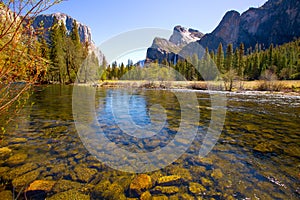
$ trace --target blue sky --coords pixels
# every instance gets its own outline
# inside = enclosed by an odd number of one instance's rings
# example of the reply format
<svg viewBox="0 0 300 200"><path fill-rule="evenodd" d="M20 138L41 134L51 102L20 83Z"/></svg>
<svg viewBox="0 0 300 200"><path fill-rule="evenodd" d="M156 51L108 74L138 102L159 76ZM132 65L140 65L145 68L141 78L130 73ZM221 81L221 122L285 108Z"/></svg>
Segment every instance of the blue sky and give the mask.
<svg viewBox="0 0 300 200"><path fill-rule="evenodd" d="M114 36L124 32L140 28L152 27L172 30L174 26L179 25L190 28L196 29L204 33L209 33L216 27L226 12L230 10L236 10L241 13L245 11L250 7L258 7L264 4L267 0L211 0L207 1L193 0L186 1L180 0L153 0L149 1L141 0L69 0L56 5L46 12L47 13L61 12L70 15L78 21L88 25L92 30L92 36L96 45L100 45L100 44Z"/></svg>

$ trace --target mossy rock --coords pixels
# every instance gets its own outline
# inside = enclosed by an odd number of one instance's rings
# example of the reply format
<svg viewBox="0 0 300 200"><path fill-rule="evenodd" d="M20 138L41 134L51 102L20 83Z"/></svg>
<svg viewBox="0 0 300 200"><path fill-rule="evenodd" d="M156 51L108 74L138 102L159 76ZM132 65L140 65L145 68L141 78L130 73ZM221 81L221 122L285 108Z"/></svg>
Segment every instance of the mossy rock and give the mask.
<svg viewBox="0 0 300 200"><path fill-rule="evenodd" d="M173 175L169 176L165 176L158 178L157 183L159 185L166 185L164 186L173 185L177 185L181 183L182 181L182 180L181 176L176 175Z"/></svg>
<svg viewBox="0 0 300 200"><path fill-rule="evenodd" d="M12 184L15 189L16 187L16 191L19 192L20 192L21 189L28 185L32 182L37 179L41 172L41 169L37 169L37 170L32 171L25 174L14 179L13 178Z"/></svg>
<svg viewBox="0 0 300 200"><path fill-rule="evenodd" d="M179 199L182 200L192 200L196 199L192 196L186 193L179 195Z"/></svg>
<svg viewBox="0 0 300 200"><path fill-rule="evenodd" d="M25 138L15 138L9 143L14 144L16 144L25 143L29 140Z"/></svg>
<svg viewBox="0 0 300 200"><path fill-rule="evenodd" d="M3 160L7 158L12 152L13 151L9 148L7 147L3 147L1 148L0 149L0 159Z"/></svg>
<svg viewBox="0 0 300 200"><path fill-rule="evenodd" d="M125 196L123 187L116 183L111 184L103 193L102 196L104 199L119 200L126 200L126 196Z"/></svg>
<svg viewBox="0 0 300 200"><path fill-rule="evenodd" d="M198 194L203 194L206 190L206 188L200 184L198 183L192 182L190 183L189 184L189 191L193 194L200 195Z"/></svg>
<svg viewBox="0 0 300 200"><path fill-rule="evenodd" d="M168 200L168 197L164 195L161 195L157 196L152 196L152 200Z"/></svg>
<svg viewBox="0 0 300 200"><path fill-rule="evenodd" d="M36 181L32 182L26 190L27 191L44 191L48 192L51 191L56 182L55 181L41 180L34 180Z"/></svg>
<svg viewBox="0 0 300 200"><path fill-rule="evenodd" d="M68 166L65 164L59 164L51 166L50 174L60 174L65 172L68 171Z"/></svg>
<svg viewBox="0 0 300 200"><path fill-rule="evenodd" d="M90 196L89 195L83 194L76 190L69 190L69 191L58 193L46 199L49 200L90 200Z"/></svg>
<svg viewBox="0 0 300 200"><path fill-rule="evenodd" d="M14 168L6 174L5 173L4 179L9 180L15 179L15 178L20 176L26 173L34 170L38 168L38 165L33 163L27 163L23 165L16 168Z"/></svg>
<svg viewBox="0 0 300 200"><path fill-rule="evenodd" d="M206 187L211 186L213 186L214 183L212 183L214 182L209 179L202 177L199 179L201 180L201 184Z"/></svg>
<svg viewBox="0 0 300 200"><path fill-rule="evenodd" d="M152 187L152 181L150 176L145 174L138 174L133 180L130 185L130 190L131 194L136 195L134 194L140 195L145 191L150 188Z"/></svg>
<svg viewBox="0 0 300 200"><path fill-rule="evenodd" d="M12 200L13 199L13 195L11 191L8 190L0 192L0 194L1 200Z"/></svg>
<svg viewBox="0 0 300 200"><path fill-rule="evenodd" d="M167 169L167 170L169 174L176 175L180 176L184 181L188 181L187 182L192 180L192 176L189 170L184 168L180 166L172 166Z"/></svg>
<svg viewBox="0 0 300 200"><path fill-rule="evenodd" d="M190 170L193 174L198 175L203 174L207 171L205 167L203 166L191 166Z"/></svg>
<svg viewBox="0 0 300 200"><path fill-rule="evenodd" d="M10 169L9 167L0 167L0 177L3 177L4 174L5 176Z"/></svg>
<svg viewBox="0 0 300 200"><path fill-rule="evenodd" d="M91 196L96 197L102 196L104 192L108 189L111 184L110 181L106 180L105 180L103 181L102 181L94 187L93 191L92 192L93 195Z"/></svg>
<svg viewBox="0 0 300 200"><path fill-rule="evenodd" d="M18 153L10 157L9 158L6 162L7 162L7 164L12 166L19 165L25 162L25 161L28 157L28 155L24 153Z"/></svg>
<svg viewBox="0 0 300 200"><path fill-rule="evenodd" d="M275 146L269 143L265 142L261 143L255 146L253 149L260 152L265 153L273 152L274 150L274 148Z"/></svg>
<svg viewBox="0 0 300 200"><path fill-rule="evenodd" d="M85 167L80 166L76 166L74 170L75 174L76 174L77 180L78 181L82 182L87 183L91 180L93 179L97 172L97 170L95 169L93 169ZM73 180L75 179L74 177Z"/></svg>
<svg viewBox="0 0 300 200"><path fill-rule="evenodd" d="M222 178L223 177L223 173L222 173L221 169L214 169L211 175L211 177L212 177L217 180Z"/></svg>
<svg viewBox="0 0 300 200"><path fill-rule="evenodd" d="M174 194L179 192L179 188L175 186L156 186L152 191L154 192L152 193L161 194L165 194L169 195Z"/></svg>
<svg viewBox="0 0 300 200"><path fill-rule="evenodd" d="M59 193L74 189L78 189L82 188L82 184L80 184L80 183L67 180L62 180L64 179L57 181L53 188L53 191L57 193Z"/></svg>
<svg viewBox="0 0 300 200"><path fill-rule="evenodd" d="M148 191L144 192L140 197L140 200L152 200L152 196L150 192Z"/></svg>

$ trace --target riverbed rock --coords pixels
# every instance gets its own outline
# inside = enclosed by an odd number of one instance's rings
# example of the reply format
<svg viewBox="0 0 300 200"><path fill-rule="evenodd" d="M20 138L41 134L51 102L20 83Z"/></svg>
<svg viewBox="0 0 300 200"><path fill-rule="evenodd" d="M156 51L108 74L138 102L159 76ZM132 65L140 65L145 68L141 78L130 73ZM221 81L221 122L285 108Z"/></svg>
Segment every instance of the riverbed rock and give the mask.
<svg viewBox="0 0 300 200"><path fill-rule="evenodd" d="M182 182L182 178L180 176L176 175L171 175L169 176L165 176L158 178L157 183L159 185L169 186L170 185L177 185L181 183Z"/></svg>
<svg viewBox="0 0 300 200"><path fill-rule="evenodd" d="M165 195L160 195L158 196L154 196L153 195L152 200L168 200L168 197Z"/></svg>
<svg viewBox="0 0 300 200"><path fill-rule="evenodd" d="M144 192L140 197L140 200L151 200L152 198L152 196L150 192L148 191Z"/></svg>
<svg viewBox="0 0 300 200"><path fill-rule="evenodd" d="M93 169L85 167L80 166L76 166L74 170L75 174L76 174L77 180L78 181L82 182L87 183L91 180L92 180L95 175L97 172L97 170L95 169ZM71 178L74 180L76 180L76 178L74 177Z"/></svg>
<svg viewBox="0 0 300 200"><path fill-rule="evenodd" d="M200 194L204 193L206 190L206 188L200 184L198 183L192 182L190 183L189 184L189 191L193 194L199 195Z"/></svg>
<svg viewBox="0 0 300 200"><path fill-rule="evenodd" d="M170 166L172 167L168 167L167 170L169 174L180 176L183 180L187 182L192 180L192 176L189 170L185 168L184 168L181 166Z"/></svg>
<svg viewBox="0 0 300 200"><path fill-rule="evenodd" d="M130 185L130 192L133 194L141 195L143 192L152 187L152 181L150 176L145 174L138 174L133 180Z"/></svg>
<svg viewBox="0 0 300 200"><path fill-rule="evenodd" d="M23 165L16 168L14 168L3 176L4 179L7 180L12 180L26 173L34 170L38 168L38 165L33 163L27 163Z"/></svg>
<svg viewBox="0 0 300 200"><path fill-rule="evenodd" d="M6 161L8 165L13 165L11 166L19 165L23 163L24 163L28 156L27 154L23 153L18 153L14 155L10 157L8 157L10 158Z"/></svg>
<svg viewBox="0 0 300 200"><path fill-rule="evenodd" d="M110 181L106 180L104 180L102 181L93 188L92 195L93 197L98 198L102 196L104 192L108 189L111 184Z"/></svg>
<svg viewBox="0 0 300 200"><path fill-rule="evenodd" d="M49 166L51 167L50 174L60 174L66 172L64 171L68 171L68 166L65 164L56 164L58 165Z"/></svg>
<svg viewBox="0 0 300 200"><path fill-rule="evenodd" d="M9 143L15 144L26 143L28 140L25 138L15 138Z"/></svg>
<svg viewBox="0 0 300 200"><path fill-rule="evenodd" d="M13 178L12 184L15 189L16 187L16 191L18 191L26 186L32 182L37 179L41 172L41 170L39 169L32 171L25 174L21 176L14 179Z"/></svg>
<svg viewBox="0 0 300 200"><path fill-rule="evenodd" d="M211 175L211 177L215 178L213 179L217 179L217 180L222 178L223 177L223 173L222 173L221 169L214 169Z"/></svg>
<svg viewBox="0 0 300 200"><path fill-rule="evenodd" d="M12 150L10 148L6 147L2 147L1 149L0 147L0 158L1 160L5 159L11 154Z"/></svg>
<svg viewBox="0 0 300 200"><path fill-rule="evenodd" d="M63 180L56 181L58 182L54 185L53 190L54 192L58 193L63 192L74 189L80 189L82 187L82 183L81 185L80 183L67 180L61 179Z"/></svg>
<svg viewBox="0 0 300 200"><path fill-rule="evenodd" d="M1 200L12 200L13 199L13 195L11 191L10 190L6 190L1 192L0 193Z"/></svg>
<svg viewBox="0 0 300 200"><path fill-rule="evenodd" d="M6 172L10 170L10 168L8 167L0 167L0 177L4 177L2 176L8 174Z"/></svg>
<svg viewBox="0 0 300 200"><path fill-rule="evenodd" d="M102 195L103 199L122 200L126 200L126 197L124 192L124 188L117 183L114 183L112 184L104 191Z"/></svg>
<svg viewBox="0 0 300 200"><path fill-rule="evenodd" d="M208 187L209 186L213 186L213 181L212 181L209 179L202 177L199 179L201 180L201 184L204 186Z"/></svg>
<svg viewBox="0 0 300 200"><path fill-rule="evenodd" d="M69 191L58 193L46 199L49 200L90 200L90 196L89 195L83 194L76 190L69 190Z"/></svg>
<svg viewBox="0 0 300 200"><path fill-rule="evenodd" d="M260 152L264 153L273 152L275 148L273 147L275 146L267 142L263 142L258 144L257 144L253 149Z"/></svg>
<svg viewBox="0 0 300 200"><path fill-rule="evenodd" d="M194 176L195 175L198 176L205 173L207 171L205 167L203 166L191 166L190 170Z"/></svg>
<svg viewBox="0 0 300 200"><path fill-rule="evenodd" d="M47 192L51 191L56 182L55 181L41 180L34 180L36 181L32 182L26 190L27 191L43 191Z"/></svg>
<svg viewBox="0 0 300 200"><path fill-rule="evenodd" d="M153 193L160 194L162 194L171 195L179 192L179 188L175 186L157 186L153 189Z"/></svg>

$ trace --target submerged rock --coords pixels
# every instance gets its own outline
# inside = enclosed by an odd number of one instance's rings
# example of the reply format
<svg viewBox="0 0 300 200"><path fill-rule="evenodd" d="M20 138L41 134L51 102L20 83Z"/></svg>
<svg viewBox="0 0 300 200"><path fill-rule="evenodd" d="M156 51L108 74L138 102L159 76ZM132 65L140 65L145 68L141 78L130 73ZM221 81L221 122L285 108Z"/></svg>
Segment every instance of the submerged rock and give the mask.
<svg viewBox="0 0 300 200"><path fill-rule="evenodd" d="M265 143L261 143L255 146L254 149L254 150L264 153L273 152L274 150L274 145L270 144L271 143L263 142Z"/></svg>
<svg viewBox="0 0 300 200"><path fill-rule="evenodd" d="M82 187L82 183L81 185L80 183L67 180L60 180L54 185L53 190L53 191L57 193L67 191L73 189L80 189Z"/></svg>
<svg viewBox="0 0 300 200"><path fill-rule="evenodd" d="M19 167L15 168L12 169L12 170L5 174L5 176L3 178L6 180L10 180L15 179L15 178L20 176L26 173L34 170L38 168L38 165L33 163L27 163Z"/></svg>
<svg viewBox="0 0 300 200"><path fill-rule="evenodd" d="M12 156L6 161L8 165L18 165L24 163L28 156L27 154L22 153L18 153Z"/></svg>
<svg viewBox="0 0 300 200"><path fill-rule="evenodd" d="M203 194L206 190L206 188L200 184L199 183L191 182L189 185L189 191L193 194Z"/></svg>
<svg viewBox="0 0 300 200"><path fill-rule="evenodd" d="M29 172L21 176L14 179L13 178L12 184L15 189L16 187L16 191L18 191L26 186L32 182L37 179L41 172L41 171L42 170L39 169L35 170L31 172Z"/></svg>
<svg viewBox="0 0 300 200"><path fill-rule="evenodd" d="M92 192L92 196L95 197L101 197L106 190L108 189L111 184L110 181L106 180L101 182L95 186Z"/></svg>
<svg viewBox="0 0 300 200"><path fill-rule="evenodd" d="M13 195L11 191L8 190L0 192L0 194L1 200L12 200L13 199Z"/></svg>
<svg viewBox="0 0 300 200"><path fill-rule="evenodd" d="M121 200L126 200L126 197L124 193L124 188L117 183L114 183L110 185L105 191L102 195L102 196L104 199Z"/></svg>
<svg viewBox="0 0 300 200"><path fill-rule="evenodd" d="M176 175L173 175L169 176L165 176L158 178L157 182L159 186L160 185L176 185L181 183L182 181L182 180L181 176Z"/></svg>
<svg viewBox="0 0 300 200"><path fill-rule="evenodd" d="M223 173L222 173L221 169L214 169L211 175L211 177L213 177L215 179L221 179L223 177Z"/></svg>
<svg viewBox="0 0 300 200"><path fill-rule="evenodd" d="M184 181L188 181L187 182L192 180L192 176L189 170L185 168L184 168L181 166L171 166L173 167L169 167L167 170L169 174L180 176Z"/></svg>
<svg viewBox="0 0 300 200"><path fill-rule="evenodd" d="M26 190L27 191L45 191L47 192L51 191L56 182L55 181L39 180L35 180L37 181L32 182Z"/></svg>
<svg viewBox="0 0 300 200"><path fill-rule="evenodd" d="M152 196L150 192L148 191L144 192L140 197L140 200L151 200L152 198Z"/></svg>
<svg viewBox="0 0 300 200"><path fill-rule="evenodd" d="M139 174L141 175L137 175L133 180L130 185L130 192L133 194L141 195L143 192L152 187L152 181L150 176L145 174Z"/></svg>
<svg viewBox="0 0 300 200"><path fill-rule="evenodd" d="M25 143L28 141L26 138L14 138L11 142L12 144L16 144Z"/></svg>
<svg viewBox="0 0 300 200"><path fill-rule="evenodd" d="M0 159L5 159L6 158L11 154L12 150L7 147L4 147L0 148Z"/></svg>
<svg viewBox="0 0 300 200"><path fill-rule="evenodd" d="M200 178L202 185L207 187L208 186L213 186L213 181L212 181L209 179L202 177L201 176L201 180Z"/></svg>
<svg viewBox="0 0 300 200"><path fill-rule="evenodd" d="M153 195L152 200L168 200L168 197L164 195L159 195L161 196L154 196Z"/></svg>
<svg viewBox="0 0 300 200"><path fill-rule="evenodd" d="M97 170L95 169L93 169L85 167L80 166L76 166L74 170L74 171L76 175L78 181L84 182L86 183L93 179L93 178L97 172ZM74 177L72 177L74 181L76 178Z"/></svg>
<svg viewBox="0 0 300 200"><path fill-rule="evenodd" d="M175 186L157 186L153 189L153 193L157 193L158 194L160 193L169 195L174 194L179 192L179 188Z"/></svg>
<svg viewBox="0 0 300 200"><path fill-rule="evenodd" d="M59 193L54 195L49 198L46 199L48 200L90 200L90 196L88 195L83 194L76 190L70 190L65 192Z"/></svg>
<svg viewBox="0 0 300 200"><path fill-rule="evenodd" d="M0 167L0 177L1 177L6 174L6 172L10 170L10 168L8 167Z"/></svg>

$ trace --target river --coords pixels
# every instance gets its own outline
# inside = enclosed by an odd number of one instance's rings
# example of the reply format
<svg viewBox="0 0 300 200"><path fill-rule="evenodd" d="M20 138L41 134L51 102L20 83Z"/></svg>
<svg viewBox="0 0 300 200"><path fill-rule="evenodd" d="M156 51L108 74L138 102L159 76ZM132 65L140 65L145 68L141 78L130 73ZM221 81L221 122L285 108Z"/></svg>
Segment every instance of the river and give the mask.
<svg viewBox="0 0 300 200"><path fill-rule="evenodd" d="M182 130L195 132L193 140L179 140L174 143L174 151L155 156L149 161L158 168L150 172L140 172L150 178L150 183L139 191L133 187L142 175L126 171L136 164L129 156L116 162L113 157L118 158L115 149L104 145L100 148L87 142L84 138L88 132L78 134L79 125L75 123L72 96L73 86L52 85L33 87L33 94L24 108L13 120L2 137L0 145L0 199L12 197L19 199L123 199L129 198L154 199L300 199L300 96L276 95L257 93L223 93L226 97L226 106L222 108L212 107L211 95L207 92L184 90L171 91L167 90L125 89L96 89L95 98L95 121L102 131L94 134L103 134L119 148L135 154L154 152L167 146L176 136L181 127L185 126ZM210 124L212 113L217 109L226 109L226 117L221 134L209 154L202 159L198 155ZM184 105L175 94L180 93L188 97L195 96L197 104L191 111L197 111L199 115L191 115L192 124L182 124ZM169 164L164 162L176 152L182 145L188 148ZM125 134L133 128L141 130L139 137ZM115 169L114 164L125 163L119 170ZM169 181L162 182L163 178L169 178ZM99 146L104 142L98 140ZM125 107L123 102L129 102ZM156 126L150 126L152 121ZM147 130L141 129L147 125Z"/></svg>

